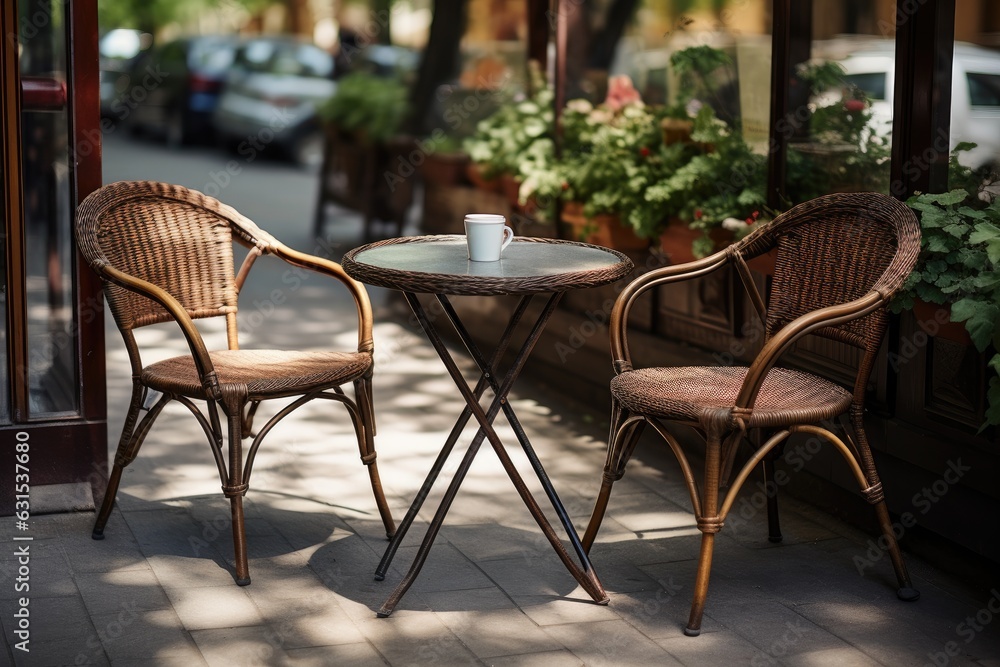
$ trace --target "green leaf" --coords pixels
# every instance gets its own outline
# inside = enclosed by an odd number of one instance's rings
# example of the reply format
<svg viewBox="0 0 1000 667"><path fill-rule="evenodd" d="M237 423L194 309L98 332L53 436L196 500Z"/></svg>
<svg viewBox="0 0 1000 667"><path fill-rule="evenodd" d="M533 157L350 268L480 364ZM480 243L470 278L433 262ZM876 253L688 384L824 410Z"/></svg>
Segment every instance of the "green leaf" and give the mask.
<svg viewBox="0 0 1000 667"><path fill-rule="evenodd" d="M961 238L969 231L968 225L964 223L953 223L944 227L942 231L949 234L954 237Z"/></svg>
<svg viewBox="0 0 1000 667"><path fill-rule="evenodd" d="M1000 229L990 223L986 222L977 224L974 231L970 234L968 241L972 244L976 244L1000 239Z"/></svg>
<svg viewBox="0 0 1000 667"><path fill-rule="evenodd" d="M971 297L967 297L953 303L951 307L951 320L957 322L964 322L974 344L980 352L984 351L991 341L997 326L998 318L1000 318L1000 306L994 303L990 303Z"/></svg>

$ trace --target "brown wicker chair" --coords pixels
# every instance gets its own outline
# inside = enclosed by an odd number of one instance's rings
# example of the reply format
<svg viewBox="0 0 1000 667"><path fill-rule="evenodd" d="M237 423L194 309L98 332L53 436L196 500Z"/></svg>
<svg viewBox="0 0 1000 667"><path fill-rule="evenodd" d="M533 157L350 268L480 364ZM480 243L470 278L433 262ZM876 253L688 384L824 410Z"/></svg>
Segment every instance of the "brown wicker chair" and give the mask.
<svg viewBox="0 0 1000 667"><path fill-rule="evenodd" d="M104 187L87 197L79 207L76 235L82 255L103 280L107 299L130 356L133 382L132 396L104 499L92 535L101 540L125 467L133 461L154 420L172 399L181 403L195 415L206 434L221 478L223 492L231 501L236 581L240 586L250 584L242 500L248 488L254 458L261 441L278 421L311 399L322 398L344 403L353 422L362 460L368 469L379 512L389 537L396 530L378 476L373 438L375 432L371 388L373 363L372 312L365 288L344 273L338 264L288 248L233 209L196 191L156 182L119 182ZM352 296L358 315L358 348L355 352L239 350L237 331L237 296L256 258L270 253L294 266L324 274L342 282ZM143 366L133 330L139 327L175 320L186 339L192 353ZM192 319L225 317L229 349L209 352ZM297 397L262 427L244 456L243 439L250 437L254 415L262 400ZM250 249L238 272L234 271L233 240ZM163 394L139 422L139 413L149 389ZM224 435L218 412L220 406L229 423L228 457L223 450ZM340 385L354 383L355 399L347 397ZM208 419L191 401L206 400Z"/></svg>
<svg viewBox="0 0 1000 667"><path fill-rule="evenodd" d="M874 505L899 584L898 596L905 600L917 600L893 532L863 424L865 390L887 323L886 304L912 270L920 248L920 229L913 212L898 201L876 193L829 195L798 205L727 249L701 260L651 271L632 282L617 299L609 324L615 376L611 383L612 421L602 487L582 543L589 552L605 513L613 483L621 478L642 431L648 423L665 439L681 466L702 538L695 588L686 635L698 636L706 599L715 535L721 529L743 483L759 462L771 489L773 485L773 460L791 433L809 433L832 443L847 461L868 502ZM641 293L657 286L704 275L726 265L735 265L766 328L763 348L749 367L633 368L628 348L626 327L630 308ZM774 367L776 360L798 339L809 332L861 348L863 354L852 391L809 373ZM704 479L700 490L681 444L663 425L664 420L695 428L706 442ZM746 260L777 248L772 287L768 307L752 283ZM760 430L760 445L731 480L738 445L751 430ZM847 411L856 437L846 443L829 430L830 421ZM776 501L768 499L770 540L780 541Z"/></svg>

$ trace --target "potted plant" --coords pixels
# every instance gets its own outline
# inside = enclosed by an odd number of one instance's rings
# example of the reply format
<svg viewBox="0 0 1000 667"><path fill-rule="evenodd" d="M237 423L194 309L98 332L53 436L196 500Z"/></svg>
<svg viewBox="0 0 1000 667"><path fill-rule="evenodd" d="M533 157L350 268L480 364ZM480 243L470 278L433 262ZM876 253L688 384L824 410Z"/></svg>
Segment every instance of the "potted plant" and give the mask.
<svg viewBox="0 0 1000 667"><path fill-rule="evenodd" d="M891 306L895 312L912 309L918 312L922 304L936 304L950 308L950 321L963 323L969 339L976 349L987 354L989 368L1000 375L1000 285L1000 201L991 194L989 187L969 190L958 188L945 193L914 195L906 203L918 213L922 230L921 253L916 266ZM992 376L987 395L988 403L983 427L1000 424L1000 377Z"/></svg>
<svg viewBox="0 0 1000 667"><path fill-rule="evenodd" d="M519 187L522 180L519 167L524 156L537 143L544 147L551 147L554 131L553 90L545 84L536 66L530 70L532 85L528 93L519 93L498 108L496 112L479 122L473 135L464 140L463 145L471 160L469 178L478 187L505 193L513 206L517 204Z"/></svg>
<svg viewBox="0 0 1000 667"><path fill-rule="evenodd" d="M667 147L663 143L659 123L664 110L644 105L627 77L614 77L609 83L608 98L597 107L582 99L569 102L563 115L563 157L554 172L557 177L545 179L529 173L526 183L539 184L538 191L545 195L559 197L564 203L561 218L573 238L612 242L618 247L632 250L648 247L649 240L657 236L665 218L663 207L645 196L649 188L663 179L683 161L686 148L682 146Z"/></svg>
<svg viewBox="0 0 1000 667"><path fill-rule="evenodd" d="M650 187L647 196L650 201L660 203L669 214L670 222L661 234L661 247L676 263L708 255L719 247L745 235L762 217L766 200L766 157L752 151L738 130L717 117L710 106L702 106L693 121L692 145L700 148L691 158L679 166L663 181Z"/></svg>
<svg viewBox="0 0 1000 667"><path fill-rule="evenodd" d="M384 143L398 134L408 110L407 100L408 92L403 82L393 78L380 77L358 71L339 79L336 93L319 109L320 117L338 131L349 133L359 142L372 144Z"/></svg>

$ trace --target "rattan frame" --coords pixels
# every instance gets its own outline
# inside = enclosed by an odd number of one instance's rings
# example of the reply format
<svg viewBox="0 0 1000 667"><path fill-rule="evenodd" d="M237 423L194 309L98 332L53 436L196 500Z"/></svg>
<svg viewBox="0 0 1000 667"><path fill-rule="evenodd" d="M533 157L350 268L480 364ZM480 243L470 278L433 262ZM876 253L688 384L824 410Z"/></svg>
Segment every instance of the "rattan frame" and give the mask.
<svg viewBox="0 0 1000 667"><path fill-rule="evenodd" d="M903 600L917 600L893 531L863 423L865 391L888 320L886 306L914 267L920 247L920 228L914 212L893 198L877 193L830 194L794 207L740 241L704 259L650 271L630 283L616 301L610 320L610 337L616 380L634 371L627 338L628 311L642 293L658 286L704 276L725 266L734 266L765 326L765 344L748 369L735 399L729 407L708 406L695 418L682 418L673 405L664 405L653 414L633 413L613 396L608 453L600 492L582 543L587 550L591 549L607 508L613 483L622 477L645 425L652 426L668 445L681 467L702 538L694 595L685 635L698 636L706 600L715 536L722 527L742 485L757 464L762 464L769 489L778 489L773 483L773 462L791 433L807 432L830 442L844 457L863 494L875 510L899 584L898 595ZM754 405L768 372L793 343L810 332L851 344L863 349L849 408L850 422L856 437L845 441L824 426L812 425L822 417L818 411L789 405L782 419L761 425L761 443L733 478L732 473L738 446L760 420L754 420ZM693 469L679 440L665 427L664 420L694 428L705 441L705 468L700 494ZM768 306L754 285L746 261L777 247L775 272ZM769 539L781 541L776 498L768 495ZM720 490L726 493L720 504Z"/></svg>
<svg viewBox="0 0 1000 667"><path fill-rule="evenodd" d="M94 524L93 539L102 539L124 470L135 458L154 421L169 402L178 401L193 413L207 436L232 513L236 582L242 586L250 583L243 504L258 447L274 425L297 408L318 397L344 404L354 425L362 462L367 467L376 503L388 537L396 529L379 478L374 444L375 424L372 395L373 316L365 287L348 276L338 263L290 249L229 206L203 194L180 186L148 181L125 181L107 185L88 196L78 209L76 235L81 254L104 282L105 294L129 355L133 382L132 395L103 502ZM238 351L237 306L239 292L257 258L270 254L294 266L339 280L352 297L358 318L358 352L343 355L350 360L343 370L298 386L254 375L253 369L239 373L239 379L228 382L215 371L217 363L192 320L198 318L225 317L229 351ZM140 421L138 417L150 389L149 367L143 364L133 329L167 320L176 322L187 342L200 384L198 388L180 380L165 384L161 373L155 388L163 394ZM262 400L297 396L262 427L244 457L243 440L250 437L254 416ZM233 261L233 240L249 248L249 253L237 273ZM219 414L220 407L228 423L228 451L223 451L224 434ZM249 359L268 358L269 351L241 351ZM355 398L348 397L340 385L351 381ZM207 418L192 400L206 401ZM178 357L170 362L190 363Z"/></svg>

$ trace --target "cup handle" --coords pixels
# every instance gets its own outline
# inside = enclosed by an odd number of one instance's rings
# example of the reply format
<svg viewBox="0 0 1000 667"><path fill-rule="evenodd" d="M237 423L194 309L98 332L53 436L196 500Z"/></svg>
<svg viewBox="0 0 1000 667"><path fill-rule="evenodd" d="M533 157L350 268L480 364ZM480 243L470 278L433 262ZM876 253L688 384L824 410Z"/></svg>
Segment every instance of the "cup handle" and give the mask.
<svg viewBox="0 0 1000 667"><path fill-rule="evenodd" d="M501 253L513 240L514 236L514 232L512 228L508 226L504 226L503 233L503 239L501 247Z"/></svg>

